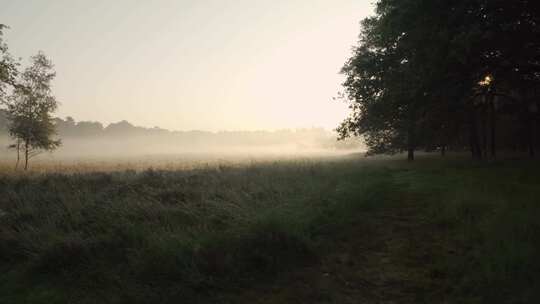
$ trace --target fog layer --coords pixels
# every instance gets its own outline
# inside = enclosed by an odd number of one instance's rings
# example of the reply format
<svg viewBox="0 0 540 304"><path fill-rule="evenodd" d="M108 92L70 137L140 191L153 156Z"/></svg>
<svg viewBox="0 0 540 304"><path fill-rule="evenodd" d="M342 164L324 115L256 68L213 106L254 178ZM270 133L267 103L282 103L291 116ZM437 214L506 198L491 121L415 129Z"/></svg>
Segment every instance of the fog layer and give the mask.
<svg viewBox="0 0 540 304"><path fill-rule="evenodd" d="M56 119L56 125L59 137L62 141L62 145L54 154L44 153L38 157L42 159L81 158L115 158L128 157L190 155L194 157L214 156L266 156L349 153L353 151L362 151L362 144L357 140L337 141L335 133L320 128L268 131L228 131L218 132L196 131L171 131L159 128L149 128L137 127L126 121L111 124L105 127L100 122L77 122L69 117L65 119ZM4 124L0 128L0 138L2 159L7 159L15 157L15 151L11 151L7 148L11 142Z"/></svg>

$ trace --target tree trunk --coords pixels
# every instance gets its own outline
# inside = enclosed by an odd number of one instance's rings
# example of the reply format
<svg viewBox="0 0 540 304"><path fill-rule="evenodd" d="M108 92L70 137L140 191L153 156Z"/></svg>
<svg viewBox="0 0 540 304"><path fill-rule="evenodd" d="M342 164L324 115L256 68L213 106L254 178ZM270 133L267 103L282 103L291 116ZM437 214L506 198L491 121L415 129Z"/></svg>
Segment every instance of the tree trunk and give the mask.
<svg viewBox="0 0 540 304"><path fill-rule="evenodd" d="M409 146L408 151L408 155L407 160L410 161L414 161L414 148L410 148Z"/></svg>
<svg viewBox="0 0 540 304"><path fill-rule="evenodd" d="M530 120L529 137L529 156L532 158L534 158L536 154L535 148L536 130L536 122L534 118L532 116Z"/></svg>
<svg viewBox="0 0 540 304"><path fill-rule="evenodd" d="M488 154L488 136L487 119L488 121L487 114L487 110L485 105L483 106L482 115L481 127L482 145L482 156L483 158L487 158Z"/></svg>
<svg viewBox="0 0 540 304"><path fill-rule="evenodd" d="M495 107L494 98L494 96L491 96L489 102L490 100L490 138L491 136L490 143L491 157L496 159L496 129L497 119L496 115L497 115Z"/></svg>
<svg viewBox="0 0 540 304"><path fill-rule="evenodd" d="M409 123L408 136L408 141L407 145L408 153L407 160L410 161L414 161L415 141L415 129L414 131L415 125L414 127L415 122L412 118Z"/></svg>
<svg viewBox="0 0 540 304"><path fill-rule="evenodd" d="M20 140L18 140L17 143L16 148L17 154L17 158L15 168L15 170L17 170L20 162Z"/></svg>
<svg viewBox="0 0 540 304"><path fill-rule="evenodd" d="M446 145L442 145L441 148L441 156L444 157L445 157L446 153Z"/></svg>
<svg viewBox="0 0 540 304"><path fill-rule="evenodd" d="M470 124L470 141L472 157L475 160L481 160L482 156L481 146L480 143L478 133L477 117L475 108L471 111Z"/></svg>
<svg viewBox="0 0 540 304"><path fill-rule="evenodd" d="M25 144L25 163L24 170L26 171L28 169L29 153L29 146L27 142Z"/></svg>
<svg viewBox="0 0 540 304"><path fill-rule="evenodd" d="M471 133L469 136L469 142L470 148L471 156L474 160L476 157L476 153L472 132Z"/></svg>

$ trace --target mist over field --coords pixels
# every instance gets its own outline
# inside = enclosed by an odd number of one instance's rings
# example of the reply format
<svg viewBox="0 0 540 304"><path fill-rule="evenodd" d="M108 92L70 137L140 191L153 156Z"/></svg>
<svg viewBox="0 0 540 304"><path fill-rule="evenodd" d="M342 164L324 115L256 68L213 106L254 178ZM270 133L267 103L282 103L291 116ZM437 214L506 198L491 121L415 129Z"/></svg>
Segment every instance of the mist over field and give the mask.
<svg viewBox="0 0 540 304"><path fill-rule="evenodd" d="M159 128L150 128L137 127L126 121L110 124L104 127L100 122L75 122L71 117L64 119L56 118L57 136L62 139L62 145L53 153L43 153L35 157L35 162L87 162L95 160L137 163L147 162L147 166L155 166L160 162L182 162L228 160L250 160L275 158L332 156L363 152L364 147L360 139L348 139L344 141L338 141L335 133L321 128L267 131L225 131L219 132L197 131L171 131ZM15 151L7 147L14 142L9 138L6 128L2 129L2 112L0 112L0 160L7 164L15 158Z"/></svg>
<svg viewBox="0 0 540 304"><path fill-rule="evenodd" d="M530 304L540 301L540 0L339 0L176 0L135 1L131 0L0 0L0 304L331 304L419 303Z"/></svg>
<svg viewBox="0 0 540 304"><path fill-rule="evenodd" d="M137 127L126 121L110 124L104 127L100 122L75 122L71 117L65 119L55 118L57 134L62 140L62 145L53 153L43 153L35 159L47 160L106 159L115 159L143 157L164 157L183 156L190 159L249 157L259 158L264 157L294 156L339 155L364 151L362 143L359 139L349 139L345 141L338 141L336 133L319 128L303 129L288 129L272 131L225 131L219 132L197 131L171 131L159 128L149 128ZM4 160L14 158L15 152L7 148L13 141L8 136L7 129L1 128L3 119L0 111L0 145L2 146L0 156Z"/></svg>

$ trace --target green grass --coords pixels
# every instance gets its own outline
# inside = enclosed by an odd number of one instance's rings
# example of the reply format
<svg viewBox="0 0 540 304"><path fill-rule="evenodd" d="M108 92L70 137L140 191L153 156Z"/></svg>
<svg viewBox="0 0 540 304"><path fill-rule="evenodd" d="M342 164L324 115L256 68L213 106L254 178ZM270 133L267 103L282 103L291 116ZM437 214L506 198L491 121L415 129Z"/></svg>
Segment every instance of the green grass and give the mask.
<svg viewBox="0 0 540 304"><path fill-rule="evenodd" d="M438 241L434 246L439 254L426 266L442 284L441 293L452 303L496 302L511 303L526 303L538 298L540 266L540 167L537 163L517 161L477 164L462 160L444 161L421 159L413 164L392 160L357 160L344 158L331 160L281 161L235 166L217 166L191 170L165 171L156 170L69 174L0 175L0 303L211 303L217 295L241 293L255 285L270 282L278 275L319 263L331 252L333 237L344 231L353 231L358 220L375 212L413 200L419 214L430 220Z"/></svg>
<svg viewBox="0 0 540 304"><path fill-rule="evenodd" d="M475 298L479 303L535 303L540 301L540 258L540 166L535 162L513 161L487 164L461 164L457 166L449 166L433 170L421 170L406 178L412 188L431 193L431 199L425 198L428 213L434 223L441 227L448 237L447 249L451 251L441 263L441 271L448 274L448 285L453 286L457 297L471 304Z"/></svg>

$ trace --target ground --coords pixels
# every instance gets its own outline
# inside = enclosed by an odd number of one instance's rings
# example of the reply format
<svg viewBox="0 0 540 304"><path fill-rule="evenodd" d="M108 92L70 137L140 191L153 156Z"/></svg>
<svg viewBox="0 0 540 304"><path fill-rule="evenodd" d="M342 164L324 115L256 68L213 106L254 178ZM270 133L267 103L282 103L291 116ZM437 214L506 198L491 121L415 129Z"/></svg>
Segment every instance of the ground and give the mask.
<svg viewBox="0 0 540 304"><path fill-rule="evenodd" d="M387 209L368 214L349 231L338 236L332 242L333 252L325 256L315 265L279 276L276 280L267 286L262 286L246 292L230 303L235 303L239 300L245 303L344 303L420 303L428 298L432 300L434 296L441 296L442 288L433 273L425 265L433 259L438 243L437 231L433 231L431 226L416 214L417 207L413 205Z"/></svg>
<svg viewBox="0 0 540 304"><path fill-rule="evenodd" d="M419 204L413 196L402 191L403 196L397 197L393 203L386 202L385 207L365 210L341 231L334 231L335 235L328 237L324 255L315 263L307 267L282 273L271 281L228 298L220 299L222 303L254 303L263 304L286 303L358 303L375 304L439 302L443 303L445 296L445 283L442 277L428 265L436 259L444 259L447 252L443 241L446 237L445 232L427 219L424 204Z"/></svg>
<svg viewBox="0 0 540 304"><path fill-rule="evenodd" d="M288 160L274 160L245 164L219 164L190 169L92 171L42 172L0 174L0 293L0 303L112 303L241 303L534 303L539 299L540 243L539 164L535 161L508 160L478 164L463 158L441 159L424 157L413 163L392 159L366 159L352 156L347 158Z"/></svg>

